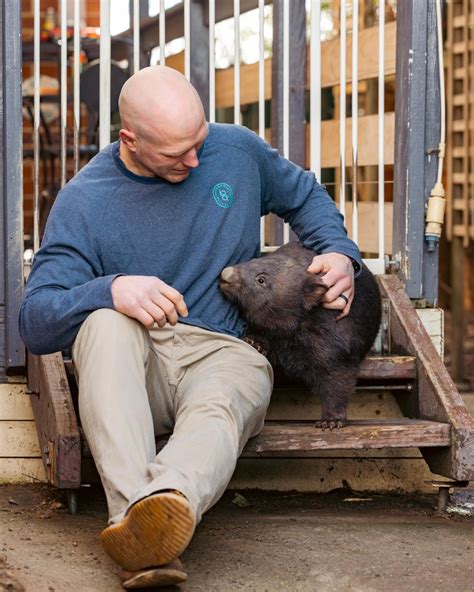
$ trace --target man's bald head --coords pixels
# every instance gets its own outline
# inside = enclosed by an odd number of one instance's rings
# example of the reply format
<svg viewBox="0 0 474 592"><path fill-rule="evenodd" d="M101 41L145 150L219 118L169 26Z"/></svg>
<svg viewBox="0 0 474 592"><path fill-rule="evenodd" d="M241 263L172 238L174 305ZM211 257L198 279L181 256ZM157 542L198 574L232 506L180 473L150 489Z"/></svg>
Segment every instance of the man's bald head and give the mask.
<svg viewBox="0 0 474 592"><path fill-rule="evenodd" d="M119 104L122 126L138 135L145 135L149 137L160 138L166 141L192 135L201 125L205 118L203 106L198 93L183 75L174 69L164 66L151 66L138 71L123 86L119 100Z"/></svg>
<svg viewBox="0 0 474 592"><path fill-rule="evenodd" d="M184 76L175 70L164 66L146 67L133 75L123 86L119 100L119 106L122 128L120 132L120 156L129 170L140 175L161 177L173 183L184 181L193 169L198 166L198 152L208 132L203 106L198 94Z"/></svg>

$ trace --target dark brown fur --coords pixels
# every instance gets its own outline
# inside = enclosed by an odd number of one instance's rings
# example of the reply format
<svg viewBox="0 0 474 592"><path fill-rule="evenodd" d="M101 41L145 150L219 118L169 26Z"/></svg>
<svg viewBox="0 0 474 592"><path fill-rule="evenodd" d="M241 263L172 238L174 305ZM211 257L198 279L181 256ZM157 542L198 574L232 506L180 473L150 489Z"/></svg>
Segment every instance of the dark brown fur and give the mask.
<svg viewBox="0 0 474 592"><path fill-rule="evenodd" d="M288 375L302 380L320 397L322 405L322 419L316 424L322 427L341 427L346 424L346 407L355 388L359 366L371 347L379 329L381 314L381 302L379 289L371 272L364 266L355 281L355 296L348 316L336 321L340 311L327 310L320 305L327 289L321 276L306 271L315 254L298 243L293 242L266 256L224 270L220 285L223 294L235 304L249 324L248 335L263 345L271 362L282 367Z"/></svg>

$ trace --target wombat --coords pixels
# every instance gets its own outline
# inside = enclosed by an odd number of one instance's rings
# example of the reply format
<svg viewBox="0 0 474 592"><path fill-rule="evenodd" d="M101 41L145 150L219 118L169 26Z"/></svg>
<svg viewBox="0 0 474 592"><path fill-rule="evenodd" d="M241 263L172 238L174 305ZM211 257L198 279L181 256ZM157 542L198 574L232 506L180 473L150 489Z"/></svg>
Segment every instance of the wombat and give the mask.
<svg viewBox="0 0 474 592"><path fill-rule="evenodd" d="M355 293L349 314L339 320L340 311L323 308L322 299L328 289L321 275L306 271L316 253L295 242L291 242L268 255L224 269L221 274L220 288L225 297L234 303L248 323L248 342L256 342L265 350L271 363L281 366L288 376L302 380L315 393L319 394L322 406L321 420L316 423L316 427L335 429L347 425L346 408L355 389L360 364L370 349L378 332L381 318L381 297L375 278L365 265L355 280Z"/></svg>

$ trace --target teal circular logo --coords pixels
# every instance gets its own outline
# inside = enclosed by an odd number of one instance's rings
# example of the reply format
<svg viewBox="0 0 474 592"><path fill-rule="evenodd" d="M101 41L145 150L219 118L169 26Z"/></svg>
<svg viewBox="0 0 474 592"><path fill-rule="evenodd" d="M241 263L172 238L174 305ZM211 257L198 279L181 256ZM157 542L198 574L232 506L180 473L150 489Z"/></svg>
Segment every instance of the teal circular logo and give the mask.
<svg viewBox="0 0 474 592"><path fill-rule="evenodd" d="M218 183L213 187L212 194L215 201L218 206L224 208L230 208L234 200L234 196L231 187L226 183Z"/></svg>

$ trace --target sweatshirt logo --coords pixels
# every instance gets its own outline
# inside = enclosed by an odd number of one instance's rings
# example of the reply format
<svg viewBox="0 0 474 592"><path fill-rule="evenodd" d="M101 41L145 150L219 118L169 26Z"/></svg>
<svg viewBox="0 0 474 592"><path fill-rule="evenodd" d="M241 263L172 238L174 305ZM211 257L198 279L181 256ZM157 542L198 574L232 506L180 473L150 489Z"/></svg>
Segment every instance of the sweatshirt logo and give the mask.
<svg viewBox="0 0 474 592"><path fill-rule="evenodd" d="M216 203L219 207L226 208L230 208L234 200L234 195L232 190L230 186L226 183L219 183L213 186L212 193L213 197Z"/></svg>

